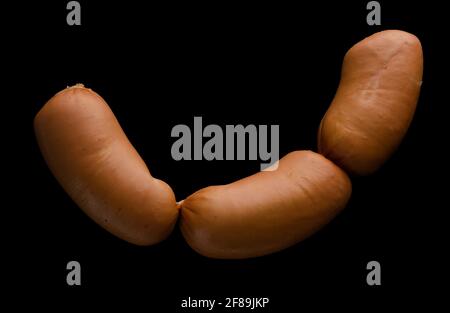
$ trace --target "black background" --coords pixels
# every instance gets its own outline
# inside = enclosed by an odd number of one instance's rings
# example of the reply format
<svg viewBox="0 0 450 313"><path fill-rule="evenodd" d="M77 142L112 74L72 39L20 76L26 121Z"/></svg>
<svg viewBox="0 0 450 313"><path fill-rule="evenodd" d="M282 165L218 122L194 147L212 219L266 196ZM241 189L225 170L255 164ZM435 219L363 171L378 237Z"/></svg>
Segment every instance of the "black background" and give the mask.
<svg viewBox="0 0 450 313"><path fill-rule="evenodd" d="M31 139L31 189L22 206L27 219L25 237L19 249L36 265L22 268L24 275L39 277L33 291L45 294L39 299L48 305L61 297L73 304L95 299L107 304L123 302L143 305L147 312L180 311L181 298L270 297L271 301L266 311L278 312L300 310L306 302L318 307L348 305L362 299L364 310L380 305L386 308L388 300L401 300L398 304L414 303L421 298L412 296L432 278L434 241L428 240L438 213L443 207L434 196L438 190L435 165L438 161L434 152L439 146L440 125L437 121L444 104L437 94L443 87L437 55L440 33L433 17L435 8L424 3L381 1L382 26L368 26L366 22L366 1L290 5L278 3L176 3L159 6L144 5L137 1L117 3L82 1L82 26L67 26L65 1L50 4L36 3L23 9L30 17L31 25L22 43L26 66L27 92L19 95L29 109L27 134ZM425 58L423 86L415 117L409 131L398 150L375 175L353 179L353 195L346 209L327 226L312 237L288 249L268 256L246 260L215 260L202 257L188 247L177 228L166 241L152 247L136 247L114 237L95 224L74 204L52 176L41 156L33 135L32 118L53 94L69 85L82 83L102 95L114 112L128 137L155 176L167 182L180 200L202 187L230 182L259 171L259 161L173 161L169 150L175 139L170 137L171 128L178 124L193 125L193 116L203 116L203 124L280 124L280 156L294 150L316 150L316 135L319 123L334 95L339 79L342 57L351 46L368 35L384 29L402 29L415 34L422 42ZM66 286L66 264L71 260L80 261L82 269L82 287ZM366 286L366 264L372 260L380 261L382 269L382 286ZM405 299L398 295L407 290Z"/></svg>

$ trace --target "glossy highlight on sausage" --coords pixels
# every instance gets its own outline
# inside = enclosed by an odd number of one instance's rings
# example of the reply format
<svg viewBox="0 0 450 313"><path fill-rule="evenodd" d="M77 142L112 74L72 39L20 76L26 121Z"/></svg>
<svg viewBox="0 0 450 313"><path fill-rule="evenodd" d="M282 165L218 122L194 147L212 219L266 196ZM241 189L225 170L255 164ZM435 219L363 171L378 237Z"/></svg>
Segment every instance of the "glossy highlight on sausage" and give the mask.
<svg viewBox="0 0 450 313"><path fill-rule="evenodd" d="M336 94L319 127L318 140L319 152L351 174L364 175L375 172L390 156L395 150L406 133L414 114L419 95L422 80L423 62L422 48L419 39L413 35L403 31L395 30L387 30L375 34L366 38L355 45L346 53L343 63L340 83Z"/></svg>
<svg viewBox="0 0 450 313"><path fill-rule="evenodd" d="M167 237L174 227L178 214L178 210L172 189L163 181L153 178L144 162L129 141L106 102L96 93L79 84L61 91L49 100L36 116L34 122L35 132L40 149L51 171L65 190L81 209L97 223L113 234L125 240L138 245L149 245L157 243Z"/></svg>
<svg viewBox="0 0 450 313"><path fill-rule="evenodd" d="M347 175L338 167L321 155L310 151L297 151L290 153L280 160L278 168L273 171L261 172L227 185L213 186L201 189L184 200L181 204L181 214L180 225L182 233L190 246L204 256L215 258L237 259L261 256L284 249L304 239L318 230L332 219L345 206L351 195L351 183Z"/></svg>

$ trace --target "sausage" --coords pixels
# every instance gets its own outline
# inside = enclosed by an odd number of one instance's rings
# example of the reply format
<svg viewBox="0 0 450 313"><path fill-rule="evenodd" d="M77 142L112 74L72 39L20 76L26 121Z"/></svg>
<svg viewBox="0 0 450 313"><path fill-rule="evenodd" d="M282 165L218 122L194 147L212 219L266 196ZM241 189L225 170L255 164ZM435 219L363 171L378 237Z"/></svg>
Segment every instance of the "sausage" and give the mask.
<svg viewBox="0 0 450 313"><path fill-rule="evenodd" d="M375 172L390 156L395 150L406 133L414 114L420 91L423 67L423 58L421 44L418 38L406 32L395 30L387 30L375 34L366 38L355 45L346 53L343 63L340 83L335 96L319 127L318 138L318 146L319 152L351 174L365 175Z"/></svg>
<svg viewBox="0 0 450 313"><path fill-rule="evenodd" d="M51 98L38 113L34 120L34 128L40 150L51 171L65 190L79 207L97 223L113 234L129 242L139 245L149 245L157 243L167 237L174 227L179 212L173 191L165 182L152 177L144 162L129 141L106 102L95 92L79 84L61 91Z"/></svg>
<svg viewBox="0 0 450 313"><path fill-rule="evenodd" d="M261 256L289 247L314 233L335 216L346 204L351 194L351 183L347 175L338 167L321 155L310 151L296 151L290 153L280 160L278 168L273 171L264 171L227 185L211 186L200 190L185 199L181 204L180 229L188 244L199 253L205 256L215 258L237 259Z"/></svg>

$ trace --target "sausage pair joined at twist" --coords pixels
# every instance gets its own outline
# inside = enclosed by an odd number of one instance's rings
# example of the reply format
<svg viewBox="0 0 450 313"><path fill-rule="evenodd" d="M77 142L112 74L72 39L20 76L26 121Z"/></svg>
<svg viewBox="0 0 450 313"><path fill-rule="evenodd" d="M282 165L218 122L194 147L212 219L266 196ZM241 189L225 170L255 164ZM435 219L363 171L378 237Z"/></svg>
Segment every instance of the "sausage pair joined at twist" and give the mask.
<svg viewBox="0 0 450 313"><path fill-rule="evenodd" d="M344 208L351 194L351 181L345 172L353 174L368 174L375 171L389 158L405 134L413 116L419 94L422 74L422 51L419 39L405 32L392 30L377 33L363 40L350 49L345 56L339 88L319 127L318 138L319 154L311 151L298 151L290 153L280 160L277 170L261 172L228 185L207 187L196 192L177 205L173 191L166 183L152 177L147 167L127 138L106 102L96 93L79 85L65 89L48 101L35 118L35 133L42 153L51 171L66 191L84 212L106 229L117 236L134 244L147 245L159 242L170 234L181 211L180 225L182 233L190 246L201 254L216 258L245 258L259 256L281 250L298 242L317 231Z"/></svg>

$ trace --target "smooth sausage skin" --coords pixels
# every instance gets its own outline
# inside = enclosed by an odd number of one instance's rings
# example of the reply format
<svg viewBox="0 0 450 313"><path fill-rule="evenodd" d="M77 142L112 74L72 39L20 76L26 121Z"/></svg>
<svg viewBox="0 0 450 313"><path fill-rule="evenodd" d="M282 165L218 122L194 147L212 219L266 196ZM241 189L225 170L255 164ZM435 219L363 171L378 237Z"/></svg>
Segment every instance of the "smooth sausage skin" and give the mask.
<svg viewBox="0 0 450 313"><path fill-rule="evenodd" d="M227 185L207 187L191 195L181 203L181 216L180 225L182 233L190 246L205 257L235 259L262 256L288 247L311 235L332 219L346 204L351 194L351 182L343 171L321 155L310 151L297 151L288 154L279 161L278 169L274 171L262 172Z"/></svg>
<svg viewBox="0 0 450 313"><path fill-rule="evenodd" d="M80 85L76 85L60 92L48 101L35 117L34 126L39 147L50 169L65 190L84 212L100 225L120 238L138 245L150 245L163 240L172 231L178 215L178 210L173 192L167 184L152 177L147 167L127 138L111 110L104 100L96 93Z"/></svg>
<svg viewBox="0 0 450 313"><path fill-rule="evenodd" d="M414 114L419 95L422 78L423 59L420 41L413 35L399 30L390 30L377 33L359 42L348 51L344 58L339 88L330 107L326 113L319 128L318 143L319 152L350 173L360 175L370 174L378 169L389 157L395 150L406 133Z"/></svg>

